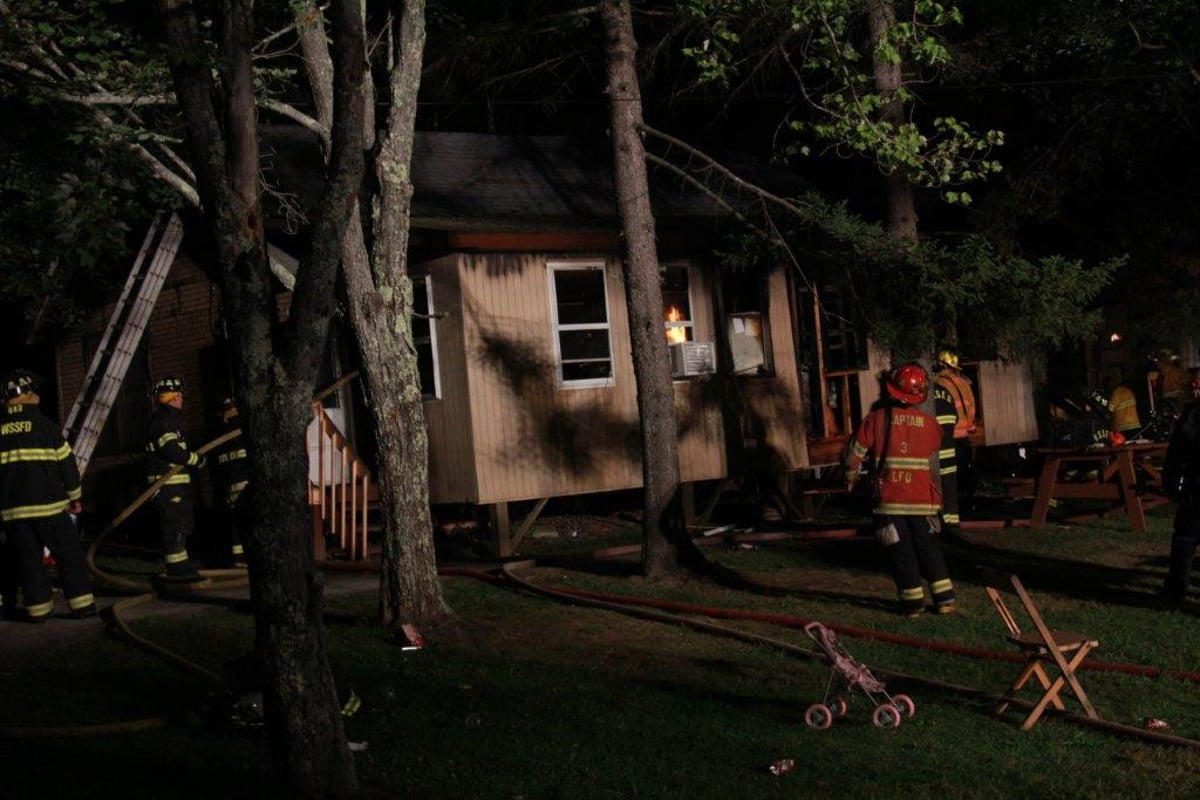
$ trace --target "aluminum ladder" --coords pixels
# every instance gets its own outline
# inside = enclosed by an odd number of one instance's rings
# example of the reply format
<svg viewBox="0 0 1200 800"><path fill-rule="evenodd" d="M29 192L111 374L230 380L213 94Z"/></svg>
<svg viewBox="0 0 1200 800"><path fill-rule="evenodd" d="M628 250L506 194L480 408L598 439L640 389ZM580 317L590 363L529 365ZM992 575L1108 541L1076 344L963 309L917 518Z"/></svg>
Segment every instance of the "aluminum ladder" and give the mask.
<svg viewBox="0 0 1200 800"><path fill-rule="evenodd" d="M152 222L92 359L84 382L64 425L64 435L71 443L80 472L85 472L133 357L136 352L162 287L183 237L183 225L177 214L172 213L165 223L161 211Z"/></svg>

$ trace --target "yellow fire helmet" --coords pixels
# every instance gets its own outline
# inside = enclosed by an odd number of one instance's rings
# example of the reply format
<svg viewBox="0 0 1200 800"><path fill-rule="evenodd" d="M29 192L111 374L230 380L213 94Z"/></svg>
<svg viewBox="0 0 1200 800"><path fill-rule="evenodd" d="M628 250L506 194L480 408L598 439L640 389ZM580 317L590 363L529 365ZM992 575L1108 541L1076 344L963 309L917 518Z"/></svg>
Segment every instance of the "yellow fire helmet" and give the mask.
<svg viewBox="0 0 1200 800"><path fill-rule="evenodd" d="M958 355L953 351L946 349L938 353L935 360L940 364L953 369L958 369L960 364Z"/></svg>

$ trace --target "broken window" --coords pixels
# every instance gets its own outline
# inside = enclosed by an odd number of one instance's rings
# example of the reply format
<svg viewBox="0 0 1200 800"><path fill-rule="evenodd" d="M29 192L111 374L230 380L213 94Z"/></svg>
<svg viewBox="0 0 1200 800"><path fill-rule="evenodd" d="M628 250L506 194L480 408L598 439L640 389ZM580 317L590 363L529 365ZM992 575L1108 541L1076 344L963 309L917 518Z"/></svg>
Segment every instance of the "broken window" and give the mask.
<svg viewBox="0 0 1200 800"><path fill-rule="evenodd" d="M607 386L613 383L612 352L604 264L600 262L586 263L550 263L552 314L556 363L559 385L572 387Z"/></svg>

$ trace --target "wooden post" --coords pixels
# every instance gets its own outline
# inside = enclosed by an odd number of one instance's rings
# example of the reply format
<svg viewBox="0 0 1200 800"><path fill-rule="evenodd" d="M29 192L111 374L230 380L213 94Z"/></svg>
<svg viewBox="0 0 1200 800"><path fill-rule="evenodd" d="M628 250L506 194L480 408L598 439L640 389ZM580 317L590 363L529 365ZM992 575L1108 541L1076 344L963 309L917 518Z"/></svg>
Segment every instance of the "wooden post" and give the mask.
<svg viewBox="0 0 1200 800"><path fill-rule="evenodd" d="M1140 499L1137 494L1135 484L1136 478L1134 470L1132 450L1123 449L1115 456L1118 463L1118 474L1126 508L1132 525L1132 529L1136 532L1145 532L1147 527Z"/></svg>
<svg viewBox="0 0 1200 800"><path fill-rule="evenodd" d="M504 502L500 502L489 505L488 510L490 526L492 531L493 548L497 556L503 558L509 557L513 554L510 533L510 523L508 511L508 504Z"/></svg>
<svg viewBox="0 0 1200 800"><path fill-rule="evenodd" d="M321 562L325 561L327 556L326 552L324 523L321 511L321 506L317 504L310 505L312 525L312 536L314 557L314 561Z"/></svg>

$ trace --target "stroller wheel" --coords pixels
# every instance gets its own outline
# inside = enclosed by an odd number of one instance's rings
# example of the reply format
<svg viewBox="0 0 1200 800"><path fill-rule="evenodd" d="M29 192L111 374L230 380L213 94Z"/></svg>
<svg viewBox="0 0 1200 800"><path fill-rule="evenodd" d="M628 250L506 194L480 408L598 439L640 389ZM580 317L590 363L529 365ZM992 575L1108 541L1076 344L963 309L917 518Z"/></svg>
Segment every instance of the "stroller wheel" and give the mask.
<svg viewBox="0 0 1200 800"><path fill-rule="evenodd" d="M901 713L895 706L888 704L884 704L876 707L873 714L873 723L876 728L891 728L898 727L901 722Z"/></svg>
<svg viewBox="0 0 1200 800"><path fill-rule="evenodd" d="M805 723L810 727L816 730L824 730L829 728L833 719L833 715L828 707L822 704L813 704L807 708L804 715Z"/></svg>
<svg viewBox="0 0 1200 800"><path fill-rule="evenodd" d="M842 696L838 695L830 699L826 704L834 717L840 717L845 716L848 712L848 706L847 702Z"/></svg>
<svg viewBox="0 0 1200 800"><path fill-rule="evenodd" d="M915 703L910 697L904 694L895 694L892 699L892 703L898 710L902 711L904 716L910 719L915 715Z"/></svg>

